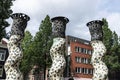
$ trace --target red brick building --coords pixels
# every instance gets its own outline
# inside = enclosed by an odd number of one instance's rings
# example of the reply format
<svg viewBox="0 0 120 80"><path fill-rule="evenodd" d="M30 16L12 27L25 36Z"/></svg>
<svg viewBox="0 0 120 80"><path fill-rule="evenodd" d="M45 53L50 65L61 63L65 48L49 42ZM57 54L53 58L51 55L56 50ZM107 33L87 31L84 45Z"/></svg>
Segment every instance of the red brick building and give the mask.
<svg viewBox="0 0 120 80"><path fill-rule="evenodd" d="M67 53L67 66L65 72L66 70L67 75L65 76L70 77L78 78L78 80L82 80L80 78L86 79L88 79L86 78L91 79L93 75L93 67L90 63L91 56L92 54L92 47L90 45L90 41L85 40L78 38L70 36L67 36L66 39L66 43L67 51L66 49Z"/></svg>

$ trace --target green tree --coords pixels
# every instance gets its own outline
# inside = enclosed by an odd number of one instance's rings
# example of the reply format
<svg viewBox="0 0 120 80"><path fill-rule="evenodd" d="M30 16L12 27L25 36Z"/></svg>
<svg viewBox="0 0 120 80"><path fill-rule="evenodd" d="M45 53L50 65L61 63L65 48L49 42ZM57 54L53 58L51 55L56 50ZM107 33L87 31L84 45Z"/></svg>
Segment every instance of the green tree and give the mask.
<svg viewBox="0 0 120 80"><path fill-rule="evenodd" d="M108 23L104 17L102 20L104 22L103 29L103 35L104 33L103 37L103 41L107 49L108 52L111 48L112 46L112 31L109 29L108 24Z"/></svg>
<svg viewBox="0 0 120 80"><path fill-rule="evenodd" d="M119 44L119 40L118 36L115 31L113 32L109 29L107 20L103 18L102 20L104 23L103 28L103 32L104 38L103 36L103 41L107 49L107 53L104 57L104 60L107 65L107 66L109 70L109 78L110 80L114 80L115 79L118 72L120 72L120 60L119 62L120 58L120 50L119 46L120 48Z"/></svg>
<svg viewBox="0 0 120 80"><path fill-rule="evenodd" d="M43 69L44 71L44 75L45 73L46 68L50 66L51 62L51 59L49 53L50 48L52 44L52 36L51 38L52 30L52 25L50 21L50 17L47 15L43 21L42 21L40 25L39 30L36 34L34 38L34 52L35 50L34 55L35 55L32 61L34 62L31 62L35 64L33 65L37 65ZM45 79L45 74L44 77Z"/></svg>
<svg viewBox="0 0 120 80"><path fill-rule="evenodd" d="M114 31L112 35L113 36L112 39L112 46L110 52L118 57L119 54L118 49L119 49L118 46L119 48L118 36L115 31ZM117 58L117 60L118 60L118 59Z"/></svg>
<svg viewBox="0 0 120 80"><path fill-rule="evenodd" d="M5 28L9 26L9 23L5 20L9 18L12 13L11 6L13 5L13 1L16 1L14 0L0 0L0 40L4 37L6 36L6 32Z"/></svg>
<svg viewBox="0 0 120 80"><path fill-rule="evenodd" d="M30 71L32 67L31 59L32 57L33 52L32 54L33 48L32 44L33 46L33 37L29 31L26 31L25 34L25 36L22 42L23 56L22 63L21 61L20 69L22 72L24 76L25 79L27 75Z"/></svg>
<svg viewBox="0 0 120 80"><path fill-rule="evenodd" d="M118 36L114 30L113 35L113 46L118 46L119 44L119 40Z"/></svg>
<svg viewBox="0 0 120 80"><path fill-rule="evenodd" d="M46 56L50 55L49 54L49 51L52 44L52 36L51 38L52 30L52 25L50 21L50 17L47 15L43 21L42 21L40 25L39 30L36 34L34 38L34 44L35 42L34 46L35 50L34 50L36 54L39 54L39 56L36 55L36 57L37 57L41 58L38 60L37 61L39 61L41 62L37 62L35 61L33 62L41 66L42 64L43 66L43 62L45 65L46 60L45 57ZM46 63L46 64L50 64L48 63ZM40 60L43 60L41 61Z"/></svg>

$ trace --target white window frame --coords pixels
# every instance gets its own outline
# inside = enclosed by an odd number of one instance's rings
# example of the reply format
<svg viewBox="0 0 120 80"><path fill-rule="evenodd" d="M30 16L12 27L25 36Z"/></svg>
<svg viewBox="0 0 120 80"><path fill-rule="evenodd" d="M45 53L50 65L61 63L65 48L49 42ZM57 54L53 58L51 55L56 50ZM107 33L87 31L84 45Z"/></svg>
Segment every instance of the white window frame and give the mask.
<svg viewBox="0 0 120 80"><path fill-rule="evenodd" d="M78 73L78 67L76 67L75 70L76 73Z"/></svg>
<svg viewBox="0 0 120 80"><path fill-rule="evenodd" d="M80 47L76 46L75 47L75 52L79 52L78 48Z"/></svg>
<svg viewBox="0 0 120 80"><path fill-rule="evenodd" d="M82 73L85 74L85 68L82 68Z"/></svg>
<svg viewBox="0 0 120 80"><path fill-rule="evenodd" d="M81 69L82 68L78 67L78 73L81 73Z"/></svg>
<svg viewBox="0 0 120 80"><path fill-rule="evenodd" d="M88 64L88 58L86 58L86 64Z"/></svg>
<svg viewBox="0 0 120 80"><path fill-rule="evenodd" d="M6 51L7 50L0 49L0 61L5 61ZM2 57L2 56L4 56L3 60ZM2 52L3 52L3 53L2 54Z"/></svg>
<svg viewBox="0 0 120 80"><path fill-rule="evenodd" d="M88 74L92 74L91 75L93 74L93 69L88 69Z"/></svg>
<svg viewBox="0 0 120 80"><path fill-rule="evenodd" d="M77 63L81 63L81 58L79 57L75 57L75 60Z"/></svg>
<svg viewBox="0 0 120 80"><path fill-rule="evenodd" d="M86 70L87 70L86 74L88 74L88 69L89 71L88 67Z"/></svg>
<svg viewBox="0 0 120 80"><path fill-rule="evenodd" d="M79 47L79 51L81 54L81 47Z"/></svg>
<svg viewBox="0 0 120 80"><path fill-rule="evenodd" d="M89 55L92 55L92 50L89 50Z"/></svg>
<svg viewBox="0 0 120 80"><path fill-rule="evenodd" d="M81 72L82 68L78 67L76 67L76 71L74 72L78 73L82 73L82 70Z"/></svg>
<svg viewBox="0 0 120 80"><path fill-rule="evenodd" d="M83 53L87 54L86 53L86 48L83 48Z"/></svg>
<svg viewBox="0 0 120 80"><path fill-rule="evenodd" d="M90 74L93 74L93 69L91 69L90 72Z"/></svg>
<svg viewBox="0 0 120 80"><path fill-rule="evenodd" d="M88 51L87 48L85 52L87 55Z"/></svg>
<svg viewBox="0 0 120 80"><path fill-rule="evenodd" d="M79 57L79 63L81 63L81 57Z"/></svg>
<svg viewBox="0 0 120 80"><path fill-rule="evenodd" d="M75 61L78 62L78 57L75 57Z"/></svg>

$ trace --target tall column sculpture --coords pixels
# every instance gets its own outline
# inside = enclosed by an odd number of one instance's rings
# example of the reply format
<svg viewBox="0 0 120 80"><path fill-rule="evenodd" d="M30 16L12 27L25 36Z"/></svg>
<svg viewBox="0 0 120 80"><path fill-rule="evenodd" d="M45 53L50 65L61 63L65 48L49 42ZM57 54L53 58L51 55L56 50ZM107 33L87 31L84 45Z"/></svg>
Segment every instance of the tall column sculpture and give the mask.
<svg viewBox="0 0 120 80"><path fill-rule="evenodd" d="M52 25L52 32L53 40L53 44L50 50L50 53L52 61L52 65L49 71L49 76L50 80L63 80L63 73L66 63L64 56L65 54L65 42L66 44L65 35L66 25L69 21L68 18L64 17L55 17L51 19Z"/></svg>
<svg viewBox="0 0 120 80"><path fill-rule="evenodd" d="M23 80L22 78L22 74L19 69L19 65L23 56L23 54L21 46L21 41L24 37L24 31L27 25L27 21L28 22L30 18L25 14L21 13L14 13L16 14L12 14L11 18L13 19L13 22L11 30L11 34L7 44L9 53L9 55L6 61L4 66L6 74L6 80Z"/></svg>
<svg viewBox="0 0 120 80"><path fill-rule="evenodd" d="M103 33L102 28L103 22L99 20L93 20L95 21L88 22L87 25L89 28L89 29L91 36L91 45L93 48L93 52L91 60L91 62L94 68L93 79L91 80L108 80L108 75L107 77L108 73L108 69L106 65L103 61L103 59L102 61L104 54L105 56L106 50L106 48L102 41L103 41Z"/></svg>

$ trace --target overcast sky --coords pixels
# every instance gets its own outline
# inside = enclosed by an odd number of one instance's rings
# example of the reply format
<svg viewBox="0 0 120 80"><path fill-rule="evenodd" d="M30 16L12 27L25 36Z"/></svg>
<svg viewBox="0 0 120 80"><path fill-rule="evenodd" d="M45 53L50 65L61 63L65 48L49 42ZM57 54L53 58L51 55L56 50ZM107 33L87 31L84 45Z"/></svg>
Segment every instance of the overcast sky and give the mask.
<svg viewBox="0 0 120 80"><path fill-rule="evenodd" d="M28 26L27 26L26 30L29 30L34 36L37 31L38 31L41 20L43 20L47 14L52 18L52 17L59 16L63 16L67 17L70 21L67 25L66 31L66 35L70 35L84 39L90 40L90 34L87 26L86 25L87 22L94 20L101 20L102 18L106 18L109 24L109 28L113 31L117 31L116 32L120 37L120 0L15 0L12 7L13 13L24 13L30 16L31 20L28 22ZM12 24L12 19L9 19L10 24ZM8 29L7 27L7 31L10 31L11 25Z"/></svg>

